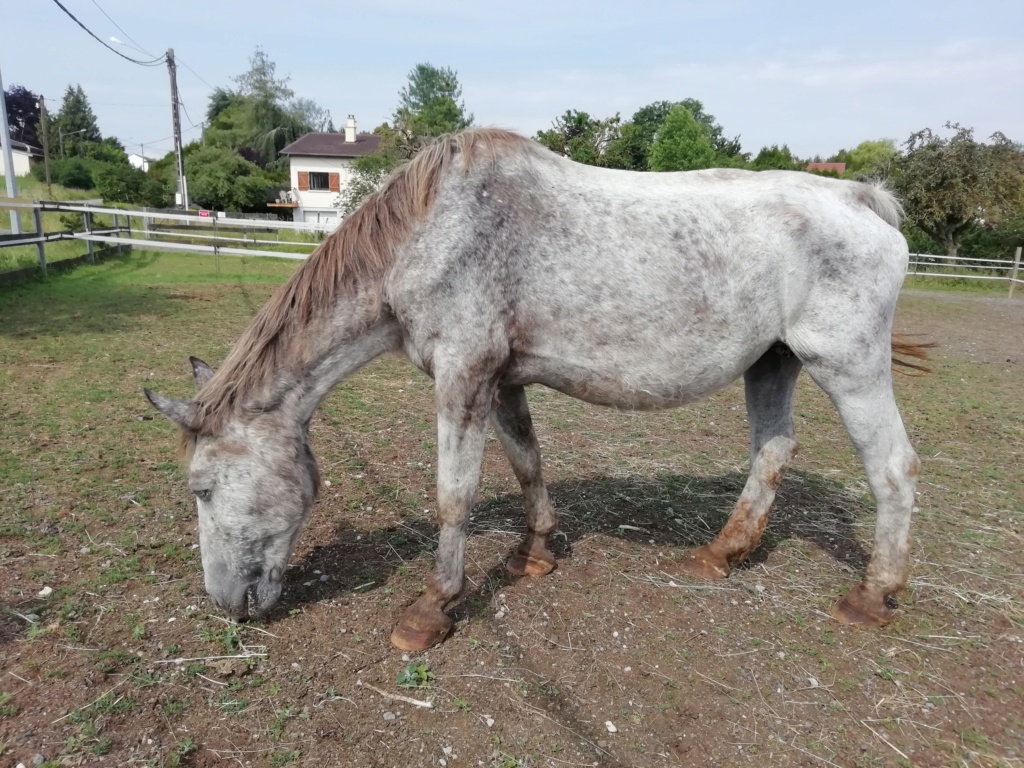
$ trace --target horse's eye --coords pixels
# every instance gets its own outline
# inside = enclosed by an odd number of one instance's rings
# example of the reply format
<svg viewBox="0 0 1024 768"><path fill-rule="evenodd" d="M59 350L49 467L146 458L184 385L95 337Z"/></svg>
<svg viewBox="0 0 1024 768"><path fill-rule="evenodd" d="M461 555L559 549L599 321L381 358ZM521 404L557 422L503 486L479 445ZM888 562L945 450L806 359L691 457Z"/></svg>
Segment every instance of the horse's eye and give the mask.
<svg viewBox="0 0 1024 768"><path fill-rule="evenodd" d="M202 489L200 490L196 490L194 493L197 499L202 502L210 502L212 495L212 489Z"/></svg>

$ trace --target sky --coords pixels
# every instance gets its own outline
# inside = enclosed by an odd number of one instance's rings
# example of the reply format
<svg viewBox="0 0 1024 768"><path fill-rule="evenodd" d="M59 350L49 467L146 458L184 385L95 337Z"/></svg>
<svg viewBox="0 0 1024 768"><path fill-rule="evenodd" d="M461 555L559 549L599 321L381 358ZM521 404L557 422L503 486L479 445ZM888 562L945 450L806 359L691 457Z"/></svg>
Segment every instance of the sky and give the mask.
<svg viewBox="0 0 1024 768"><path fill-rule="evenodd" d="M338 127L353 113L362 132L390 119L410 70L420 61L456 70L475 124L510 128L532 136L570 108L602 118L620 114L625 119L650 102L696 98L749 153L770 144L788 144L798 157L827 156L866 140L889 138L902 142L914 131L952 121L974 128L979 139L998 131L1024 142L1024 3L1019 0L899 0L840 3L827 0L583 1L519 0L513 3L408 0L269 2L265 0L174 0L61 0L62 4L104 42L112 36L157 55L172 46L178 59L185 141L197 139L212 87L231 87L256 47L261 45L297 94L329 108ZM115 135L131 150L158 157L173 148L167 68L136 66L102 47L50 0L5 3L0 13L0 70L5 88L17 83L44 95L53 114L68 84L82 85L104 136ZM127 56L150 58L129 46L109 43Z"/></svg>

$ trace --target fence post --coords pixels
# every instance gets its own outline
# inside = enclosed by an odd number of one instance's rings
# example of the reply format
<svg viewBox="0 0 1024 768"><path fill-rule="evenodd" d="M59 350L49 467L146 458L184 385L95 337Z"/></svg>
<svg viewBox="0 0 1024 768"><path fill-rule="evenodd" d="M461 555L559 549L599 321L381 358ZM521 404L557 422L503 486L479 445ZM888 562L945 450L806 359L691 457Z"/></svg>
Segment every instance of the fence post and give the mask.
<svg viewBox="0 0 1024 768"><path fill-rule="evenodd" d="M142 221L143 239L150 240L150 218L148 215L150 208L144 206L143 211Z"/></svg>
<svg viewBox="0 0 1024 768"><path fill-rule="evenodd" d="M33 210L34 227L36 235L39 239L37 243L38 257L41 270L45 274L47 267L45 252L45 242L42 238L44 237L41 215L41 207L37 205Z"/></svg>
<svg viewBox="0 0 1024 768"><path fill-rule="evenodd" d="M92 213L87 211L83 213L85 229L87 234L91 235L92 231ZM95 261L93 241L91 239L87 241L87 251L88 261L91 265L95 263Z"/></svg>
<svg viewBox="0 0 1024 768"><path fill-rule="evenodd" d="M1008 298L1012 299L1018 274L1022 253L1022 246L1018 246L1015 252L1014 263L1011 271Z"/></svg>

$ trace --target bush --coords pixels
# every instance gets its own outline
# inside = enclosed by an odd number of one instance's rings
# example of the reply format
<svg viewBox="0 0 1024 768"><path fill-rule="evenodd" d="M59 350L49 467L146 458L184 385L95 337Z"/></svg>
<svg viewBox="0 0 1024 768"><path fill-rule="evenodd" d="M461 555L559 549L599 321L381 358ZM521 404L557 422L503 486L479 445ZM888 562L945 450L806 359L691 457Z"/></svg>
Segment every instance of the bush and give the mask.
<svg viewBox="0 0 1024 768"><path fill-rule="evenodd" d="M142 171L127 164L102 162L94 164L93 173L96 189L105 202L137 203L141 201L143 188L147 180L145 175Z"/></svg>
<svg viewBox="0 0 1024 768"><path fill-rule="evenodd" d="M91 170L88 163L80 158L51 160L51 173L52 181L68 188L85 190L92 189L94 185Z"/></svg>

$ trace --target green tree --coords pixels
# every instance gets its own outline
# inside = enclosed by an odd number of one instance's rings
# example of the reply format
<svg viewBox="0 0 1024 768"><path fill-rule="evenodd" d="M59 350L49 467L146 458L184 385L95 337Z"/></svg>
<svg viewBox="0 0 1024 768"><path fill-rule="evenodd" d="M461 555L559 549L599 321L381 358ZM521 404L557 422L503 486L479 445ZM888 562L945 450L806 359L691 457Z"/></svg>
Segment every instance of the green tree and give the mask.
<svg viewBox="0 0 1024 768"><path fill-rule="evenodd" d="M780 145L763 146L751 163L751 167L755 170L802 170L805 165L792 155L788 145Z"/></svg>
<svg viewBox="0 0 1024 768"><path fill-rule="evenodd" d="M73 87L69 85L64 94L60 110L54 119L50 134L58 139L58 146L63 133L64 156L69 157L82 155L86 144L99 142L102 137L94 114L85 93L80 85Z"/></svg>
<svg viewBox="0 0 1024 768"><path fill-rule="evenodd" d="M230 149L203 145L186 155L185 162L191 200L208 209L242 211L265 206L268 191L273 185L273 179L256 165L246 160Z"/></svg>
<svg viewBox="0 0 1024 768"><path fill-rule="evenodd" d="M945 123L952 134L946 139L926 128L911 135L905 144L907 153L897 161L891 181L901 198L909 220L939 243L948 255L957 256L962 238L969 229L981 222L995 228L1018 215L1024 202L1024 154L1019 146L1000 133L993 134L990 145L975 141L972 129L953 123Z"/></svg>
<svg viewBox="0 0 1024 768"><path fill-rule="evenodd" d="M694 117L691 111L682 105L677 105L670 110L664 121L650 150L649 165L651 171L669 171L692 170L714 167L718 156L713 143L706 130Z"/></svg>
<svg viewBox="0 0 1024 768"><path fill-rule="evenodd" d="M257 46L249 61L249 69L244 73L233 78L238 87L238 94L251 97L259 101L276 104L283 104L294 97L294 93L289 86L290 77L276 78L276 63L271 60L262 47Z"/></svg>
<svg viewBox="0 0 1024 768"><path fill-rule="evenodd" d="M262 48L257 47L249 61L249 70L233 78L238 90L218 88L211 94L206 113L209 124L204 140L207 144L237 151L267 170L281 174L286 168L286 161L279 155L284 146L310 131L326 130L331 126L330 113L310 98L295 98L287 77L279 78L276 72L277 67Z"/></svg>
<svg viewBox="0 0 1024 768"><path fill-rule="evenodd" d="M473 115L467 113L462 98L462 88L455 70L445 67L436 67L429 63L419 63L408 73L408 81L399 94L399 103L393 121L396 128L402 128L418 136L435 137L469 127L473 121Z"/></svg>
<svg viewBox="0 0 1024 768"><path fill-rule="evenodd" d="M891 173L899 154L895 140L889 139L863 141L851 150L842 150L828 160L828 162L842 162L846 164L845 176L849 178L862 179L887 179Z"/></svg>
<svg viewBox="0 0 1024 768"><path fill-rule="evenodd" d="M628 122L622 124L617 137L611 142L605 154L606 164L610 167L638 170L650 170L650 153L658 134L671 111L678 106L688 110L707 135L718 157L714 165L742 166L747 158L741 151L739 137L729 138L724 135L724 130L712 114L707 113L699 100L688 98L678 102L656 101L637 110Z"/></svg>
<svg viewBox="0 0 1024 768"><path fill-rule="evenodd" d="M367 197L380 187L400 161L396 154L380 151L352 160L351 168L353 172L352 176L346 185L341 191L335 206L339 208L342 216L346 216L353 212L363 201Z"/></svg>
<svg viewBox="0 0 1024 768"><path fill-rule="evenodd" d="M37 147L42 147L42 142L39 134L40 128L40 96L34 93L20 85L12 85L5 93L5 99L8 123L12 139Z"/></svg>
<svg viewBox="0 0 1024 768"><path fill-rule="evenodd" d="M619 136L620 119L618 115L602 120L591 117L587 112L574 110L568 110L554 121L552 129L538 132L535 137L538 142L552 151L580 163L598 166L608 165L606 152Z"/></svg>

